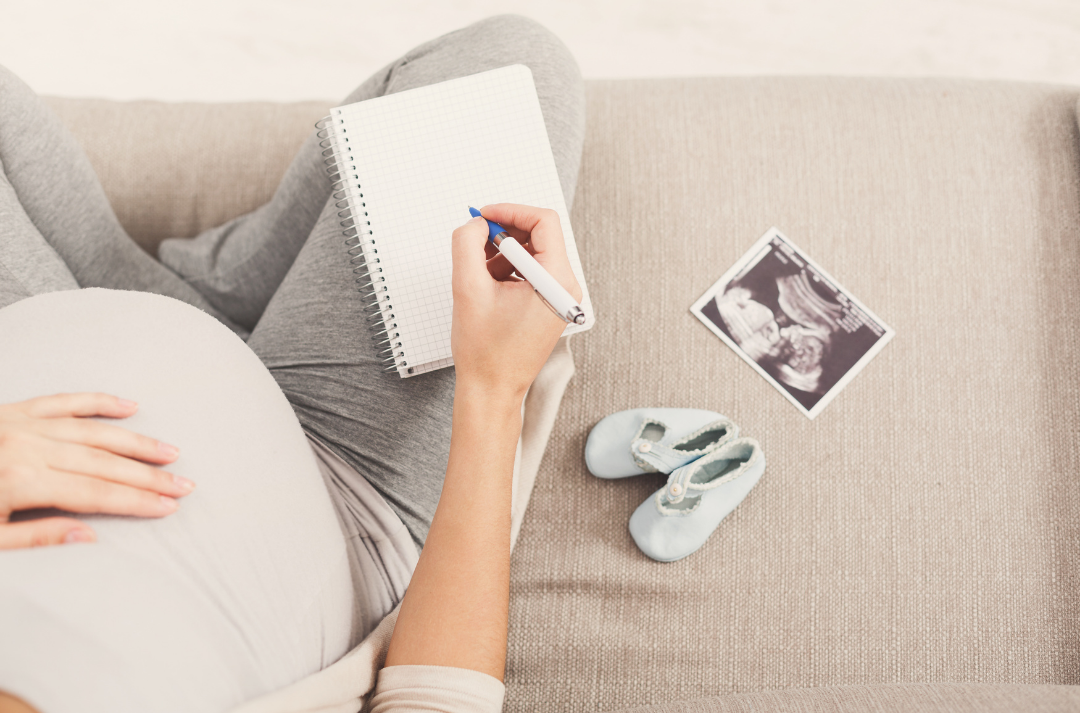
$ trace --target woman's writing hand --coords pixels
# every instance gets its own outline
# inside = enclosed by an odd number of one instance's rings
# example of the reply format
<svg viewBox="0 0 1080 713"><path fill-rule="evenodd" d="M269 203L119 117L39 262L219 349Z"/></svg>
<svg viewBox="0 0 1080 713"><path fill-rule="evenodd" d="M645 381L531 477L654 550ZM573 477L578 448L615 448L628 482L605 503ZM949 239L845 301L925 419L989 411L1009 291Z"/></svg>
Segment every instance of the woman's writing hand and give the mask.
<svg viewBox="0 0 1080 713"><path fill-rule="evenodd" d="M14 523L8 521L12 512L32 508L53 507L77 513L101 513L160 518L177 510L177 499L193 491L194 483L147 464L167 464L177 460L177 448L116 426L85 418L92 416L127 418L135 413L138 404L98 392L47 396L0 406L0 549L6 549L95 540L94 532L84 523L74 518L52 517Z"/></svg>
<svg viewBox="0 0 1080 713"><path fill-rule="evenodd" d="M453 320L451 341L459 387L477 388L487 393L520 399L540 370L566 325L536 295L531 285L512 276L513 267L487 243L488 229L483 219L475 218L453 232ZM582 293L569 264L558 214L551 210L511 204L497 204L483 207L482 216L506 227L508 234L525 244L537 261L579 301Z"/></svg>

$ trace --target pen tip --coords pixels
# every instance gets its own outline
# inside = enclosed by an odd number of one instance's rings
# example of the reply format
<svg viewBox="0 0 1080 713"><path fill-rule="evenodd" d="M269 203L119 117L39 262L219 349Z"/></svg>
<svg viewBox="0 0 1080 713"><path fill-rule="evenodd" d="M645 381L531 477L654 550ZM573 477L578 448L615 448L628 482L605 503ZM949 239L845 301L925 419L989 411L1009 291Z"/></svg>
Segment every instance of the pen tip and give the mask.
<svg viewBox="0 0 1080 713"><path fill-rule="evenodd" d="M478 210L470 206L469 209L470 214L474 217L480 217L482 213Z"/></svg>

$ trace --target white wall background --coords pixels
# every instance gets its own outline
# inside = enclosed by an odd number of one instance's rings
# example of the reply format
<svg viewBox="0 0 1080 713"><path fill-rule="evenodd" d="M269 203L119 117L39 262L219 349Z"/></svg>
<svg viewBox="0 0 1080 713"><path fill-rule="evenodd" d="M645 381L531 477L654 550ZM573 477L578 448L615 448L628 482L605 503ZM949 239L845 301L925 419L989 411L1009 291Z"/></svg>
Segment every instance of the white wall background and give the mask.
<svg viewBox="0 0 1080 713"><path fill-rule="evenodd" d="M805 74L949 76L1030 80L1080 85L1080 0L509 0L176 0L0 0L0 62L44 94L202 101L337 99L370 73L422 41L491 14L514 12L531 16L556 31L575 53L587 78L689 75Z"/></svg>

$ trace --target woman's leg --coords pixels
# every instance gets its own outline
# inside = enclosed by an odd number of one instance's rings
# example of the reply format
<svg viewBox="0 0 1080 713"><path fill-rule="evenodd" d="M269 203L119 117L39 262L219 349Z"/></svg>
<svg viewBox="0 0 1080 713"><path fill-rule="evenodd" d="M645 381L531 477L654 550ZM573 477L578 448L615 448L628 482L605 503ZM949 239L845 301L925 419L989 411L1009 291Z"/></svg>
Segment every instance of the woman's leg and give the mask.
<svg viewBox="0 0 1080 713"><path fill-rule="evenodd" d="M79 288L75 278L56 252L43 238L24 211L14 190L3 171L3 166L0 162L0 308L17 301L37 294Z"/></svg>
<svg viewBox="0 0 1080 713"><path fill-rule="evenodd" d="M0 189L1 231L19 233L22 239L5 247L5 266L12 275L0 282L21 282L31 295L42 290L42 286L33 287L34 275L43 275L41 261L44 253L58 256L76 283L58 277L54 264L49 285L99 287L152 292L174 297L207 311L238 332L245 333L178 276L141 250L120 226L94 172L75 139L29 87L9 71L0 66L0 159L6 183ZM26 265L23 255L37 254L36 263ZM34 236L43 239L51 249L44 251Z"/></svg>
<svg viewBox="0 0 1080 713"><path fill-rule="evenodd" d="M327 444L359 472L387 499L419 545L423 543L439 498L449 450L454 372L446 369L406 379L385 371L370 334L363 300L355 288L348 255L322 163L316 157L309 160L310 184L322 183L320 213L298 255L250 337L249 344L269 368L306 429ZM516 63L531 67L568 206L574 193L584 131L584 89L575 61L559 40L538 24L519 17L501 15L444 36L415 49L363 85L351 98L407 89ZM311 143L305 149L317 155L317 144Z"/></svg>
<svg viewBox="0 0 1080 713"><path fill-rule="evenodd" d="M160 260L195 287L213 305L244 328L252 330L314 227L331 193L322 150L313 132L294 160L270 202L251 213L205 232L194 239L171 239L163 241L159 249ZM584 91L575 62L560 41L538 24L520 17L502 16L485 20L418 46L365 81L341 103L347 104L468 75L521 61L531 67L563 189L570 206L576 184L584 129Z"/></svg>

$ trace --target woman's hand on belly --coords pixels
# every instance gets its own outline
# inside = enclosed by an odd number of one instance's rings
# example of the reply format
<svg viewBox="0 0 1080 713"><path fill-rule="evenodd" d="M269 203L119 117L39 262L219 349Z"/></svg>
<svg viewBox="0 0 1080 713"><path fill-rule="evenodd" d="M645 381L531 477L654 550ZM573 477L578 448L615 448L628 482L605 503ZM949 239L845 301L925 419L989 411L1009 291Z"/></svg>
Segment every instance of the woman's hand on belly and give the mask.
<svg viewBox="0 0 1080 713"><path fill-rule="evenodd" d="M52 517L13 523L8 521L12 512L34 508L53 507L77 513L98 513L160 518L177 510L178 498L190 494L195 484L149 464L162 465L176 461L178 448L114 425L94 421L86 417L126 418L137 412L137 404L104 393L81 393L46 396L0 406L0 550L73 542L88 542L96 539L91 528L76 518Z"/></svg>

